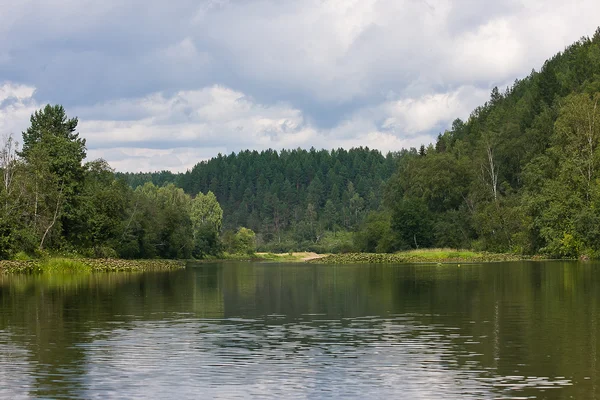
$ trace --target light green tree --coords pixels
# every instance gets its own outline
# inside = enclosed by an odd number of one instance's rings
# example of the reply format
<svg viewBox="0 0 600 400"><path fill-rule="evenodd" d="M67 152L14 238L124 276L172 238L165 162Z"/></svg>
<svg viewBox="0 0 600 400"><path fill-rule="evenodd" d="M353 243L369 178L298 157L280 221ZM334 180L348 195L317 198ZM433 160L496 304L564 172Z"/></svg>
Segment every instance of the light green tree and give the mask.
<svg viewBox="0 0 600 400"><path fill-rule="evenodd" d="M250 228L240 227L235 235L235 243L236 253L252 255L256 249L256 235Z"/></svg>
<svg viewBox="0 0 600 400"><path fill-rule="evenodd" d="M200 229L200 227L208 226L216 232L219 233L222 227L223 211L215 196L211 190L206 194L200 193L192 200L191 211L191 217L194 228L194 230Z"/></svg>
<svg viewBox="0 0 600 400"><path fill-rule="evenodd" d="M215 255L220 251L220 247L219 235L222 227L223 211L214 193L210 191L206 194L200 193L192 200L190 216L192 224L194 239L194 256L202 258L208 255Z"/></svg>

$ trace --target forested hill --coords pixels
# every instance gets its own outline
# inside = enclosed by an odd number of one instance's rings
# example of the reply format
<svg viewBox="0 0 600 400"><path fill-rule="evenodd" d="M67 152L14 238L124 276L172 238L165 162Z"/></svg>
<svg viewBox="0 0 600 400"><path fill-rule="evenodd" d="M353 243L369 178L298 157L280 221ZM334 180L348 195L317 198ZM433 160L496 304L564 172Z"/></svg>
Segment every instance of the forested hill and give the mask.
<svg viewBox="0 0 600 400"><path fill-rule="evenodd" d="M362 248L384 251L410 246L438 246L469 247L497 251L513 251L531 254L541 252L557 256L599 255L600 241L600 28L591 39L583 38L546 62L539 72L534 72L503 91L493 89L489 102L474 110L466 122L456 120L450 130L439 136L436 145L430 147L421 155L413 153L401 158L397 171L387 185L386 211L371 215L361 234Z"/></svg>
<svg viewBox="0 0 600 400"><path fill-rule="evenodd" d="M220 155L210 160L199 163L190 171L177 175L166 171L149 174L121 174L133 188L150 181L159 186L168 183L174 183L190 194L212 191L216 196L223 209L223 226L225 230L244 226L256 231L263 242L281 243L284 233L288 241L316 243L324 231L357 229L367 212L379 209L382 198L382 184L395 172L395 157L391 154L384 156L378 151L365 148L357 148L348 150L289 150L246 151L226 156Z"/></svg>
<svg viewBox="0 0 600 400"><path fill-rule="evenodd" d="M265 241L281 241L282 231L288 243L317 243L324 232L341 229L355 232L354 249L386 252L413 247L447 246L533 254L541 252L557 256L600 255L600 29L590 38L583 38L548 60L541 68L505 89L493 88L489 101L474 110L466 121L455 120L449 130L439 135L435 144L386 156L368 149L325 151L244 152L216 158L199 164L190 172L177 175L166 173L124 175L133 187L149 180L158 185L172 181L190 193L213 191L224 208L225 227L248 226L261 234Z"/></svg>

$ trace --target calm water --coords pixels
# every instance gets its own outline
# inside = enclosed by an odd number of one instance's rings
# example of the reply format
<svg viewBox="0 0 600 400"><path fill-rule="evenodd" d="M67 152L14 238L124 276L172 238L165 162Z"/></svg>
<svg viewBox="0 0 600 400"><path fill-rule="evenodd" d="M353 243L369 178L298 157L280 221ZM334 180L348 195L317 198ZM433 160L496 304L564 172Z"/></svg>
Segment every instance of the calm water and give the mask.
<svg viewBox="0 0 600 400"><path fill-rule="evenodd" d="M451 266L327 266L241 263L194 265L181 272L139 274L98 274L83 276L0 276L0 398L249 398L404 398L408 399L477 398L600 399L598 320L600 308L600 264L584 263L541 262Z"/></svg>

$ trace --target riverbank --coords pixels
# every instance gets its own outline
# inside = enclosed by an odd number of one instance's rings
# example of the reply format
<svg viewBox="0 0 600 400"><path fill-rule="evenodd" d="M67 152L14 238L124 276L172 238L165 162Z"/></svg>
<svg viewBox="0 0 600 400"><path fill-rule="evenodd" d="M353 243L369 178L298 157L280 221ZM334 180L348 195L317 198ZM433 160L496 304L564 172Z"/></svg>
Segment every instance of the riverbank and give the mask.
<svg viewBox="0 0 600 400"><path fill-rule="evenodd" d="M47 259L23 260L0 260L0 273L18 273L73 272L115 272L154 271L162 271L180 269L185 267L184 262L173 260L135 260L113 259L90 259L51 258Z"/></svg>
<svg viewBox="0 0 600 400"><path fill-rule="evenodd" d="M473 263L532 260L542 260L547 258L540 256L528 256L509 254L482 252L467 250L445 249L420 249L394 253L354 253L332 254L320 254L312 252L272 253L255 253L251 255L243 254L224 254L217 258L210 258L196 262L245 261L299 263L303 262L325 264L380 264L419 263Z"/></svg>
<svg viewBox="0 0 600 400"><path fill-rule="evenodd" d="M209 257L202 259L190 261L196 263L205 263L235 261L269 262L277 262L294 263L310 261L328 256L330 254L320 254L313 252L300 252L280 253L259 252L251 254L236 254L224 253L217 257Z"/></svg>
<svg viewBox="0 0 600 400"><path fill-rule="evenodd" d="M280 254L274 253L256 253L256 256L260 258L260 260L266 261L285 262L305 262L320 259L329 256L328 254L320 254L313 252L294 252L290 253L284 253Z"/></svg>
<svg viewBox="0 0 600 400"><path fill-rule="evenodd" d="M333 254L306 261L308 262L328 264L358 264L362 263L367 264L398 263L470 263L487 262L516 261L536 259L543 259L539 256L533 257L510 254L503 254L471 251L467 250L441 249L425 249L423 250L414 250L390 254L380 253L357 253Z"/></svg>

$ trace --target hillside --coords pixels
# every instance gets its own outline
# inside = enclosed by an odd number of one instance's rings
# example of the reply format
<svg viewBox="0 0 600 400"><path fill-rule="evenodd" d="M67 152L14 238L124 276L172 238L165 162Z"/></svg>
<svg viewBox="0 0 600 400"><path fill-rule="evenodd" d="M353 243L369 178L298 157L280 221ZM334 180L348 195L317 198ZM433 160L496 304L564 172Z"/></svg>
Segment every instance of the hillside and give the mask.
<svg viewBox="0 0 600 400"><path fill-rule="evenodd" d="M460 247L502 252L507 251L530 254L541 252L556 256L573 257L584 254L596 256L600 246L600 103L600 28L591 39L583 38L546 62L539 72L535 72L502 91L494 89L488 102L474 110L467 121L455 120L451 129L440 135L435 144L420 152L405 152L400 160L398 168L387 186L385 211L370 216L359 241L362 250L390 251L410 247Z"/></svg>

